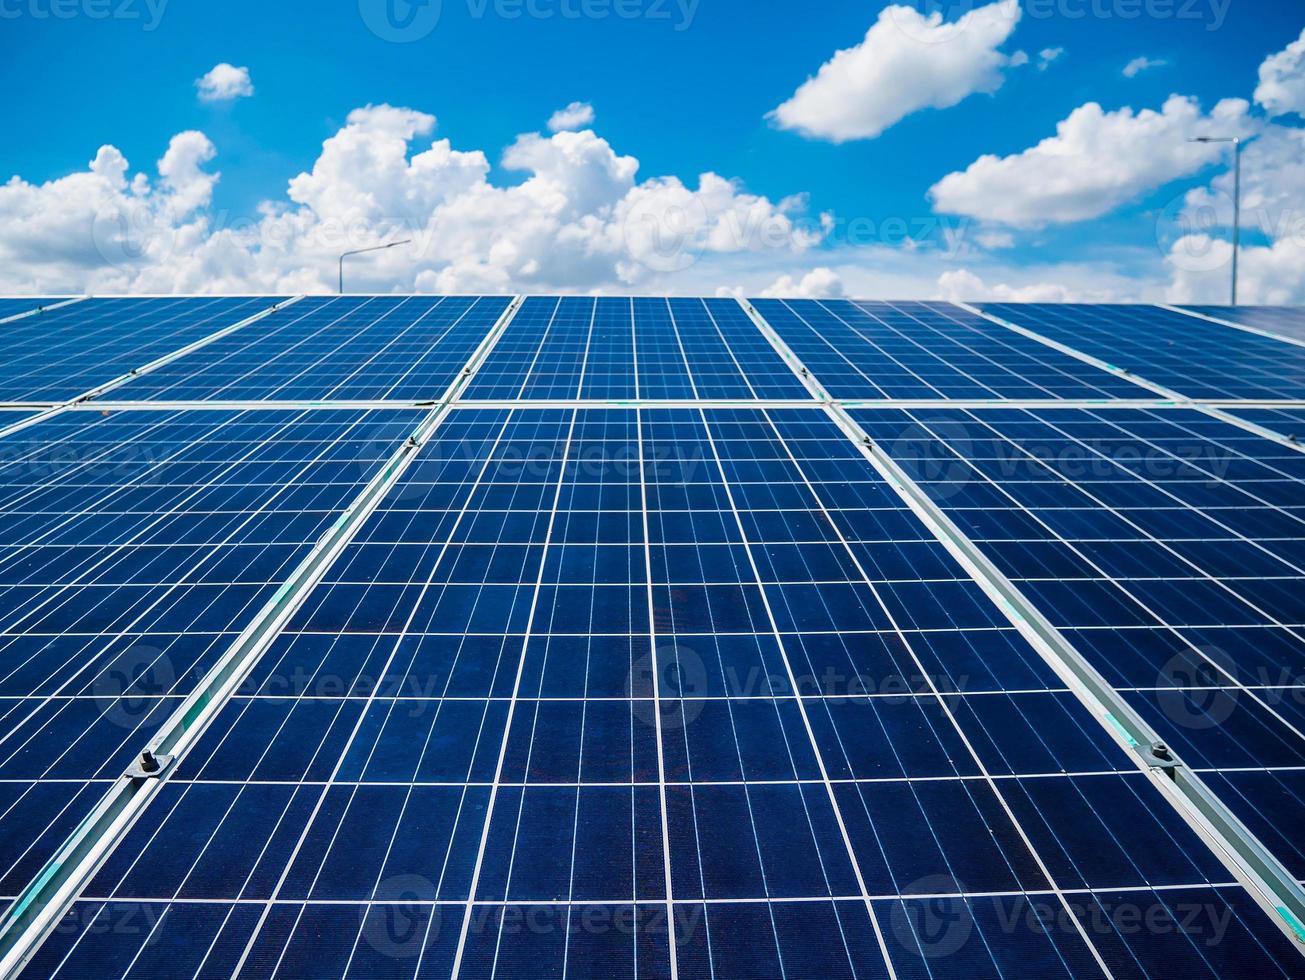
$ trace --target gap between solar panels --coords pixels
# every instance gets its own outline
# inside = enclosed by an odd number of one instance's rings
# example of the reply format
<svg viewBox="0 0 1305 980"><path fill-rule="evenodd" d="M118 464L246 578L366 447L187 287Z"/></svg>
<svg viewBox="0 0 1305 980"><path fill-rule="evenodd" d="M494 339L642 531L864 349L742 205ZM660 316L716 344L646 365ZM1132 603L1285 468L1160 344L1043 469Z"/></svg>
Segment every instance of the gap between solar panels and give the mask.
<svg viewBox="0 0 1305 980"><path fill-rule="evenodd" d="M953 556L1101 724L1235 876L1284 933L1305 953L1305 890L1269 850L1170 748L1142 717L1015 586L876 442L860 427L836 400L825 398L825 411L924 525ZM750 304L742 305L789 364L798 363L792 351ZM1131 374L983 313L988 319L1131 379ZM1196 404L1158 385L1138 381L1186 408ZM825 390L803 367L798 374L818 398ZM1212 409L1209 414L1222 418L1224 413ZM959 304L974 313L977 309Z"/></svg>
<svg viewBox="0 0 1305 980"><path fill-rule="evenodd" d="M973 305L961 302L954 305L989 321L1056 350L1155 392L1172 401L1179 407L1194 409L1219 420L1304 453L1305 446L1295 439L1243 419L1220 408L1211 402L1192 398L1072 347L988 313ZM1188 314L1201 319L1198 314Z"/></svg>
<svg viewBox="0 0 1305 980"><path fill-rule="evenodd" d="M0 918L0 979L16 977L138 818L227 701L234 694L278 634L453 409L458 393L469 383L525 299L516 296L431 411L365 487L216 664L166 722L128 770L116 780L102 800Z"/></svg>

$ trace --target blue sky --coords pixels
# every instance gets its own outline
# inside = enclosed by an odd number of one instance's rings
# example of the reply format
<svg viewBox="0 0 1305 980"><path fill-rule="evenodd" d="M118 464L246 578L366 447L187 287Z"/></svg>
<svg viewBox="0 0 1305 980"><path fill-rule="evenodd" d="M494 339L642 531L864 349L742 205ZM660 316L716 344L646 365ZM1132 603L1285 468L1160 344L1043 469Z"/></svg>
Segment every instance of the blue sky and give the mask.
<svg viewBox="0 0 1305 980"><path fill-rule="evenodd" d="M0 168L35 189L83 172L101 144L114 146L136 171L150 173L176 133L201 131L216 151L203 167L221 175L201 208L211 229L259 219L261 202L285 202L289 180L312 167L355 109L383 103L437 116L433 131L413 137L410 154L446 137L456 151L484 151L494 187L520 185L531 173L502 167L503 152L523 133L543 131L552 112L576 100L593 105L593 132L618 155L638 158L638 181L672 176L691 188L710 170L775 205L791 195L807 195L801 223L815 230L826 212L861 229L854 242L842 229L798 250L734 249L690 269L660 270L661 278L606 281L594 271L519 286L640 291L684 286L759 289L789 270L796 280L814 267L832 267L843 282L884 289L900 274L900 296L925 291L941 269L969 270L989 287L994 272L1017 286L1057 285L1079 294L1095 268L1110 289L1148 295L1176 288L1156 231L1156 215L1180 194L1212 185L1224 168L1218 159L1143 182L1121 202L1090 218L1014 227L989 215L943 215L929 190L948 174L963 172L984 154L1015 156L1054 134L1059 123L1084 104L1159 111L1172 93L1194 98L1206 114L1222 99L1253 99L1263 62L1301 37L1305 13L1297 4L1258 0L1025 0L1013 30L992 49L1006 59L996 91L978 90L951 106L913 110L875 136L839 141L784 127L768 116L839 51L862 43L886 4L845 0L802 5L766 0L532 0L535 17L517 0L443 0L437 25L417 41L395 44L368 28L379 0L255 3L245 0L0 0L5 57L0 60L0 123L8 134ZM31 268L8 284L12 289L86 286L143 288L167 286L167 275L134 276L118 261L111 277L72 257L49 262L57 242L18 239L5 245ZM925 258L879 225L893 217L936 247L942 221L1001 247ZM254 94L215 102L198 99L195 81L220 62L248 69ZM387 265L374 288L414 287L400 267ZM950 0L936 6L953 22L985 4ZM1136 57L1162 63L1126 78L1123 68ZM1268 122L1261 106L1245 113L1255 127ZM1292 128L1301 120L1289 112L1274 125ZM920 43L923 60L944 45ZM1271 240L1252 229L1251 242L1268 246Z"/></svg>

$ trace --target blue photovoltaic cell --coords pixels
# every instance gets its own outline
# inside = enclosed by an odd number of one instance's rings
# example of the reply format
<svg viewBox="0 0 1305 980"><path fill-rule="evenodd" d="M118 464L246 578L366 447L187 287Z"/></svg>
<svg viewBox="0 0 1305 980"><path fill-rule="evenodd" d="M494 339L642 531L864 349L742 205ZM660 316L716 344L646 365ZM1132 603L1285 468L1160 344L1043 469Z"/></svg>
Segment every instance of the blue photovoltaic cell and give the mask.
<svg viewBox="0 0 1305 980"><path fill-rule="evenodd" d="M170 713L415 425L419 413L301 412L142 412L121 413L66 412L0 441L0 815L0 895L12 896L28 882L127 766Z"/></svg>
<svg viewBox="0 0 1305 980"><path fill-rule="evenodd" d="M1 431L32 417L39 413L32 411L22 411L11 409L2 409L0 412L0 431ZM0 444L0 457L3 457L3 444Z"/></svg>
<svg viewBox="0 0 1305 980"><path fill-rule="evenodd" d="M1126 370L1147 381L1164 386L1187 397L1202 399L1305 399L1305 349L1170 310L1147 306L1063 304L1016 304L980 303L984 311Z"/></svg>
<svg viewBox="0 0 1305 980"><path fill-rule="evenodd" d="M153 298L90 299L4 325L4 357L0 367L0 402L65 402L262 311L279 301L274 297Z"/></svg>
<svg viewBox="0 0 1305 980"><path fill-rule="evenodd" d="M1291 409L1273 409L1225 408L1224 410L1239 418L1288 437L1295 437L1297 441L1305 445L1305 408Z"/></svg>
<svg viewBox="0 0 1305 980"><path fill-rule="evenodd" d="M441 398L511 302L505 297L378 296L374 297L309 297L137 380L108 396L115 400L378 400L423 401Z"/></svg>
<svg viewBox="0 0 1305 980"><path fill-rule="evenodd" d="M1186 762L1199 772L1248 771L1210 780L1217 789L1230 779L1236 788L1219 793L1238 814L1261 823L1284 811L1284 798L1305 806L1296 771L1305 765L1305 469L1305 454L1194 411L1109 412L1041 411L1037 413L941 410L910 413L859 413L859 421L928 491L1034 603L1139 711ZM1295 845L1278 854L1297 875L1305 877L1305 858Z"/></svg>
<svg viewBox="0 0 1305 980"><path fill-rule="evenodd" d="M29 297L0 297L0 320L37 310L50 305L66 302L67 298Z"/></svg>
<svg viewBox="0 0 1305 980"><path fill-rule="evenodd" d="M663 977L721 977L1055 976L1129 975L1292 976L1298 954L1034 652L823 413L811 411L455 410L311 595L30 966L25 976L489 977L546 976Z"/></svg>
<svg viewBox="0 0 1305 980"><path fill-rule="evenodd" d="M735 399L809 400L810 394L735 300L642 298L532 297L526 301L467 391L466 400L648 399L653 400Z"/></svg>
<svg viewBox="0 0 1305 980"><path fill-rule="evenodd" d="M1146 390L947 303L753 300L753 304L805 366L834 397L842 399L910 399L1131 398L1148 397Z"/></svg>
<svg viewBox="0 0 1305 980"><path fill-rule="evenodd" d="M1206 306L1190 306L1186 308L1202 314L1238 324L1256 328L1297 340L1305 341L1305 308L1297 307L1242 306L1234 307Z"/></svg>

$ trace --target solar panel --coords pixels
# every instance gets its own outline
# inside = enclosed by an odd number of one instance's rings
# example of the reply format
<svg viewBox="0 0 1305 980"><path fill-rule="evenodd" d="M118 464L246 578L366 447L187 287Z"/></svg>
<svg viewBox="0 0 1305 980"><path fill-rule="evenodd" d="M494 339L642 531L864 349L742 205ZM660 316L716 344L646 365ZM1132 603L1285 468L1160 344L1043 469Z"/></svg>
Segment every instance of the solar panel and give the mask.
<svg viewBox="0 0 1305 980"><path fill-rule="evenodd" d="M1301 442L1305 442L1305 408L1289 409L1265 409L1235 408L1230 412L1236 417Z"/></svg>
<svg viewBox="0 0 1305 980"><path fill-rule="evenodd" d="M1239 331L1193 316L1157 307L1113 305L984 303L979 305L986 312L1074 348L1190 398L1211 399L1305 399L1305 349L1243 331Z"/></svg>
<svg viewBox="0 0 1305 980"><path fill-rule="evenodd" d="M1146 391L959 308L946 303L874 303L843 301L752 300L753 305L833 397L847 400L981 398L987 399L1148 397Z"/></svg>
<svg viewBox="0 0 1305 980"><path fill-rule="evenodd" d="M33 418L40 413L29 410L7 409L0 409L0 432L4 432L14 426L20 425L25 421Z"/></svg>
<svg viewBox="0 0 1305 980"><path fill-rule="evenodd" d="M0 402L67 402L98 386L114 380L161 357L248 318L278 302L276 297L212 297L163 299L91 299L5 324L5 358L0 367Z"/></svg>
<svg viewBox="0 0 1305 980"><path fill-rule="evenodd" d="M311 297L290 306L142 378L107 397L116 400L252 400L421 401L441 397L510 303L505 297L376 297Z"/></svg>
<svg viewBox="0 0 1305 980"><path fill-rule="evenodd" d="M545 298L528 298L464 397L469 401L599 399L628 400L758 399L775 400L811 398L804 387L734 300L689 299Z"/></svg>
<svg viewBox="0 0 1305 980"><path fill-rule="evenodd" d="M1189 306L1185 308L1205 315L1237 324L1256 328L1297 340L1305 341L1305 308L1296 307L1248 306L1229 307L1213 306Z"/></svg>
<svg viewBox="0 0 1305 980"><path fill-rule="evenodd" d="M315 414L204 412L65 413L8 438L0 468L0 729L0 893L12 895L31 878L104 793L103 782L123 772L151 731L178 703L384 459L412 427L412 413L365 414L328 411Z"/></svg>
<svg viewBox="0 0 1305 980"><path fill-rule="evenodd" d="M69 400L160 354L181 353L105 393L0 437L0 718L0 896L17 900L0 921L0 965L21 950L24 977L647 977L1296 976L1305 939L1293 877L1305 876L1296 826L1304 793L1305 463L1298 448L1161 395L1155 383L1257 400L1227 410L1280 433L1303 413L1289 404L1292 345L1160 309L1019 307L1001 319L1049 323L1046 342L952 304L643 298L352 297L305 297L222 335L195 300L112 301L73 360L49 372ZM121 778L187 697L184 724L199 735L173 768ZM1139 339L1138 327L1174 330L1190 321L1204 361L1189 363ZM1154 762L1133 734L1156 731L1184 763ZM1147 387L1094 362L1113 343ZM1066 642L1106 679L1095 689L1063 654ZM149 351L139 348L148 322L178 324ZM230 652L230 690L200 679ZM1194 778L1213 791L1193 809Z"/></svg>
<svg viewBox="0 0 1305 980"><path fill-rule="evenodd" d="M1245 816L1259 811L1259 800L1285 792L1277 771L1298 769L1305 760L1297 698L1305 662L1301 638L1305 623L1305 455L1192 411L1103 412L1042 410L1012 413L942 411L860 417L866 428L913 471L960 525L1189 763L1202 771L1247 770L1226 802ZM1305 862L1288 852L1296 874L1305 876Z"/></svg>
<svg viewBox="0 0 1305 980"><path fill-rule="evenodd" d="M188 975L668 975L672 955L684 975L882 976L924 968L935 951L921 915L939 893L967 934L942 938L992 972L1035 958L1049 975L1083 976L1100 960L1117 971L1148 957L1213 977L1231 961L1287 976L1292 954L1195 836L828 419L819 412L457 410L345 553L86 892L83 902L33 965L33 976L124 975L132 965L168 963ZM1197 899L1250 944L1235 955L1160 939L1141 949L1122 928L1091 934L1087 925L1125 905L1171 919ZM1060 930L1030 925L1035 905L1066 917ZM129 913L147 925L145 936L113 928ZM142 860L167 840L164 860Z"/></svg>

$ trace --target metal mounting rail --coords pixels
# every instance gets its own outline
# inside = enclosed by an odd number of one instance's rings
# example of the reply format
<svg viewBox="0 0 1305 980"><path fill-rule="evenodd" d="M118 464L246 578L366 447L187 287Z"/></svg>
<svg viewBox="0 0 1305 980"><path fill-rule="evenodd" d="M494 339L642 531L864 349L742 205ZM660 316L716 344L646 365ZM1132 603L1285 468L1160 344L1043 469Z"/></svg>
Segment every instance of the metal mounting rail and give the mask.
<svg viewBox="0 0 1305 980"><path fill-rule="evenodd" d="M1239 323L1181 307L1160 303L1159 308L1234 329L1298 346L1305 347L1305 340L1284 335L1266 329Z"/></svg>
<svg viewBox="0 0 1305 980"><path fill-rule="evenodd" d="M850 410L917 410L951 408L967 410L1008 409L1012 410L1067 409L1097 410L1190 409L1196 406L1221 410L1305 410L1305 400L1209 400L1137 399L882 399L830 399ZM301 411L315 409L370 410L411 410L436 406L437 399L203 399L124 401L71 404L71 410L98 411L111 408L116 411L197 410L272 410ZM576 409L609 407L655 409L690 407L728 408L813 408L824 404L802 399L756 399L458 399L455 408ZM0 403L0 411L45 411L65 406L48 403Z"/></svg>
<svg viewBox="0 0 1305 980"><path fill-rule="evenodd" d="M214 719L277 636L437 429L519 308L522 297L515 298L436 405L346 509L221 658L161 728L128 769L0 918L0 979L15 978Z"/></svg>
<svg viewBox="0 0 1305 980"><path fill-rule="evenodd" d="M781 337L749 301L740 298L736 300L747 315L781 357L792 369L802 382L818 401L825 403L833 401L833 397Z"/></svg>
<svg viewBox="0 0 1305 980"><path fill-rule="evenodd" d="M39 307L0 319L0 325L8 324L58 309L82 302L90 297L80 296L62 300L49 306Z"/></svg>
<svg viewBox="0 0 1305 980"><path fill-rule="evenodd" d="M1251 422L1241 419L1206 400L1195 399L1144 378L1029 329L1017 325L988 313L970 304L960 302L952 304L1030 339L1153 391L1174 402L1174 407L1189 408L1301 452L1305 453L1305 445L1292 438Z"/></svg>
<svg viewBox="0 0 1305 980"><path fill-rule="evenodd" d="M1300 951L1305 955L1305 891L1285 866L1164 742L1162 738L948 516L862 428L836 404L826 410L878 472L998 606L1141 769L1244 886Z"/></svg>

